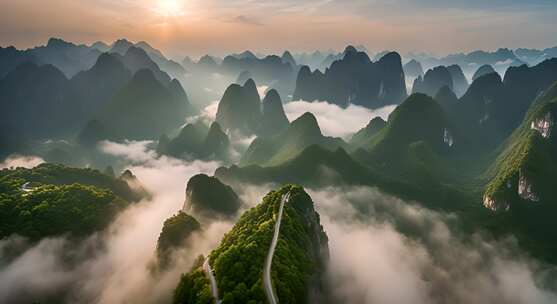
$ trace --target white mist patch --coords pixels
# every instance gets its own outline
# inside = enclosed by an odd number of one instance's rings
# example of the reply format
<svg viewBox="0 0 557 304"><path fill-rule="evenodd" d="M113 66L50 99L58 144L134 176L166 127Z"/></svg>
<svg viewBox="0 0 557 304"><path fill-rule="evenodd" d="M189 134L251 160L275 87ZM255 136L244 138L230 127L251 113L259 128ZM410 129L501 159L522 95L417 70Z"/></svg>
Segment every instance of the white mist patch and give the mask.
<svg viewBox="0 0 557 304"><path fill-rule="evenodd" d="M188 272L194 260L200 254L206 254L217 246L225 232L231 228L233 223L224 221L208 223L202 223L204 230L193 235L188 246L176 253L176 264L167 271L154 276L149 267L153 262L157 240L165 220L179 211L184 203L186 184L190 177L199 173L212 174L219 163L197 161L187 162L167 157L155 157L155 153L149 148L150 141L136 142L132 141L124 143L103 142L100 146L101 150L111 155L119 157L151 193L153 198L132 205L118 215L112 224L104 231L93 235L78 244L73 243L64 237L45 239L28 249L16 258L3 265L0 269L0 302L7 303L29 299L28 303L54 295L62 295L67 303L170 303L181 273ZM15 243L18 237L0 241L0 248L9 248L8 242ZM70 265L66 257L70 253L78 262Z"/></svg>
<svg viewBox="0 0 557 304"><path fill-rule="evenodd" d="M355 105L350 105L346 108L342 108L336 105L326 102L309 102L300 100L287 103L284 106L287 117L291 121L299 117L306 112L310 112L314 114L324 135L330 136L341 137L345 138L361 129L367 125L371 119L378 116L387 121L388 115L397 107L394 105L387 106L374 110Z"/></svg>
<svg viewBox="0 0 557 304"><path fill-rule="evenodd" d="M454 215L439 213L384 194L374 188L364 187L331 188L308 191L321 215L321 222L329 238L330 260L328 271L328 288L332 291L333 303L436 303L557 303L557 287L548 275L556 268L532 259L521 253L514 239L495 241L480 233L465 236L455 229L458 220Z"/></svg>
<svg viewBox="0 0 557 304"><path fill-rule="evenodd" d="M269 88L269 86L265 85L259 85L261 86L257 86L257 90L259 95L261 98L262 100L266 93L266 92Z"/></svg>
<svg viewBox="0 0 557 304"><path fill-rule="evenodd" d="M3 161L5 162L0 163L0 169L11 168L23 167L26 168L33 168L39 165L40 164L45 162L42 158L35 156L14 155L10 155Z"/></svg>

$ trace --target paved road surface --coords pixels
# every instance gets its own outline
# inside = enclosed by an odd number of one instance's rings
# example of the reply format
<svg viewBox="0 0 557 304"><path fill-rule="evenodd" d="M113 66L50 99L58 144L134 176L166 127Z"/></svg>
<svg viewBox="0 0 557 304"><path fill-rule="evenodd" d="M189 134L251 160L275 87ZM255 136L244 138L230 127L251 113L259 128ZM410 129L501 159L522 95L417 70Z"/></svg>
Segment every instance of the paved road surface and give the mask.
<svg viewBox="0 0 557 304"><path fill-rule="evenodd" d="M218 290L216 280L212 269L209 263L209 258L207 257L204 262L203 267L204 272L208 275L210 282L212 296L217 304L220 304L221 302L218 297Z"/></svg>
<svg viewBox="0 0 557 304"><path fill-rule="evenodd" d="M264 267L263 275L264 287L267 298L270 304L277 304L278 302L277 298L274 292L271 277L271 268L273 256L275 251L278 239L283 211L284 205L289 199L290 193L286 193L286 194L282 196L277 219L276 220L272 242L268 252Z"/></svg>

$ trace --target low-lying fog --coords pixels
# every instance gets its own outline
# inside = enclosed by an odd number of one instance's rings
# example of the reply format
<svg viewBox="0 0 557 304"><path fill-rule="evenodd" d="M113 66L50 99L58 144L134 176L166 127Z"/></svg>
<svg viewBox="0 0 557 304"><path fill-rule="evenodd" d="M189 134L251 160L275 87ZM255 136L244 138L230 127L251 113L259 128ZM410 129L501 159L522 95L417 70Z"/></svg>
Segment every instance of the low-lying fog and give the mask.
<svg viewBox="0 0 557 304"><path fill-rule="evenodd" d="M547 280L554 269L524 255L518 248L514 240L494 241L479 231L472 236L465 237L457 231L458 219L454 215L435 212L384 194L371 187L331 188L307 189L315 203L325 230L329 236L330 258L327 275L334 303L557 303L557 283ZM152 199L133 205L123 212L106 231L91 236L78 246L63 237L46 239L27 249L25 240L16 236L0 241L0 303L21 302L36 295L43 300L62 293L70 303L168 303L181 273L189 270L195 258L217 246L224 233L233 226L233 222L214 222L204 227L185 248L176 253L176 265L166 272L155 274L149 269L154 257L156 242L164 221L181 209L184 202L186 181L197 173L213 174L219 163L198 161L188 162L167 157L157 157L150 142L132 142L120 143L104 142L99 148L105 153L119 158L122 166L130 169L153 194ZM366 125L371 114L353 106L343 110L319 103L300 102L288 103L285 107L290 120L309 110L316 114L325 134L343 136ZM273 186L258 187L245 185L235 189L248 205L256 205ZM12 157L0 166L34 166L43 161L38 158ZM24 247L23 254L9 259L9 253ZM380 109L375 115L388 115L390 109Z"/></svg>

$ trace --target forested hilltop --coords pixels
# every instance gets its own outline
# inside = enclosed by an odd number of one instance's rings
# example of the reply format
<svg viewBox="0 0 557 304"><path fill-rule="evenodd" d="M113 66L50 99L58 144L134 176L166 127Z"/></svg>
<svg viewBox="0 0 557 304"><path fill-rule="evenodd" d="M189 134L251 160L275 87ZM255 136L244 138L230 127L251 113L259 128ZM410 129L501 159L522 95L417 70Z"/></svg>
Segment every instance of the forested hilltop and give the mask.
<svg viewBox="0 0 557 304"><path fill-rule="evenodd" d="M106 175L96 170L71 168L54 164L42 164L32 169L20 168L0 170L0 237L5 237L16 234L38 240L44 237L68 234L79 237L104 228L111 223L117 213L132 203L148 196L145 192L137 192L122 178L117 178Z"/></svg>
<svg viewBox="0 0 557 304"><path fill-rule="evenodd" d="M214 270L219 296L223 303L266 303L263 281L263 272L265 260L273 237L275 223L283 195L289 194L289 200L285 203L279 237L272 265L271 275L278 300L283 303L309 303L323 296L321 285L328 256L327 237L321 225L311 197L300 186L288 185L266 195L260 204L243 214L231 231L226 234L219 247L212 251L208 259ZM210 290L210 283L205 277L201 263L191 271L183 276L175 292L175 303L211 303Z"/></svg>

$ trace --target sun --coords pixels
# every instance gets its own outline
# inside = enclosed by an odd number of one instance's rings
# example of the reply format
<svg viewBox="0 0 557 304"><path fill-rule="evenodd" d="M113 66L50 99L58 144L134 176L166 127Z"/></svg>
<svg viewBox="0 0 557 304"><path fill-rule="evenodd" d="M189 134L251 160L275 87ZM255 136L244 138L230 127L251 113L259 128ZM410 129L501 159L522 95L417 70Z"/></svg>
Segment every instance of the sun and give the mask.
<svg viewBox="0 0 557 304"><path fill-rule="evenodd" d="M157 6L156 9L157 13L163 16L168 17L173 17L180 16L184 14L184 5L183 0L158 0Z"/></svg>

